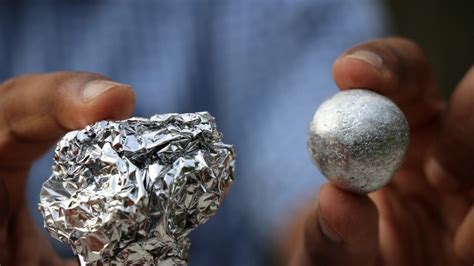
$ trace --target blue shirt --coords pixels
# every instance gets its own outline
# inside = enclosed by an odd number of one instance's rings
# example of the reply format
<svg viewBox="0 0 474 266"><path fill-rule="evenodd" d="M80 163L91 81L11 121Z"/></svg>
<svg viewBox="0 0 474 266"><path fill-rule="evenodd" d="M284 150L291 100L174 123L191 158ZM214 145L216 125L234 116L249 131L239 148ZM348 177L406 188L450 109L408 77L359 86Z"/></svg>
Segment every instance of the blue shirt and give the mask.
<svg viewBox="0 0 474 266"><path fill-rule="evenodd" d="M25 1L1 1L0 6L0 80L29 72L43 72L61 70L78 70L102 73L115 80L133 85L137 93L136 115L147 117L155 113L209 111L216 117L219 128L224 134L226 143L234 143L238 154L235 182L223 205L215 217L192 233L190 265L270 265L272 247L282 227L294 217L296 209L315 197L319 186L324 180L312 163L307 152L307 129L314 110L322 100L335 93L336 87L331 77L331 62L345 49L356 43L382 35L386 26L383 11L377 2L369 0L190 1L173 0L165 1ZM36 210L40 186L51 173L51 151L33 166L27 189L28 200L31 211L40 227L43 219ZM60 248L57 241L52 241L64 255L67 248Z"/></svg>

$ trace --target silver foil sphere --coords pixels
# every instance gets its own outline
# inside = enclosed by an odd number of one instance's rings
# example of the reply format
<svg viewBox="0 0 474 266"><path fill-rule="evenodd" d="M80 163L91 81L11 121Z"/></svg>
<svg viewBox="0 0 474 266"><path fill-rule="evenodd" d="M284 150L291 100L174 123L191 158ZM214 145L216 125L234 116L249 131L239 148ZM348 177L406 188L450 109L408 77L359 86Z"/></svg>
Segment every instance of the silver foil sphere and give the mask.
<svg viewBox="0 0 474 266"><path fill-rule="evenodd" d="M315 113L310 125L309 149L313 160L327 178L341 188L355 193L364 194L377 190L389 182L394 173L400 168L409 142L409 133L408 124L401 110L389 99L371 91L359 89L352 89L340 92L324 102Z"/></svg>

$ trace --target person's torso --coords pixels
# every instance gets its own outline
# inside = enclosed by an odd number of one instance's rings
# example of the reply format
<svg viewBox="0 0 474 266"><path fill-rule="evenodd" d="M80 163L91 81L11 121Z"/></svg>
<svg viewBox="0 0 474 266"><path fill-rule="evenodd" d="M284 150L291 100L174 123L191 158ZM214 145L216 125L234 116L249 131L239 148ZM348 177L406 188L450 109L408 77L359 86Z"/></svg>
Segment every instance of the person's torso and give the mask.
<svg viewBox="0 0 474 266"><path fill-rule="evenodd" d="M149 116L155 113L209 111L216 116L219 128L223 131L225 142L235 144L238 156L235 183L218 214L206 224L193 231L190 265L268 265L267 256L280 227L291 218L295 208L314 196L323 179L309 159L306 144L308 123L317 105L336 90L331 78L332 60L342 51L355 43L381 34L383 29L378 8L372 1L300 1L122 1L54 1L50 3L35 1L0 2L0 80L23 73L65 70L78 70L102 73L116 80L133 85L137 92L136 116ZM28 199L34 216L41 227L41 216L35 211L41 184L51 173L51 152L33 167L29 180Z"/></svg>

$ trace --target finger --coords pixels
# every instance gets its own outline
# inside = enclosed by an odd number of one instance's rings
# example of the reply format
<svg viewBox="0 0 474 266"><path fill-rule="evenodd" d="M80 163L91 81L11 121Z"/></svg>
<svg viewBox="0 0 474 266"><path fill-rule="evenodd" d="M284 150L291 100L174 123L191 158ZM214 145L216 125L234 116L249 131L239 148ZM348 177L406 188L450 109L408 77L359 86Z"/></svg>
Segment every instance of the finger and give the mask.
<svg viewBox="0 0 474 266"><path fill-rule="evenodd" d="M77 259L71 259L64 261L63 266L78 266L79 264Z"/></svg>
<svg viewBox="0 0 474 266"><path fill-rule="evenodd" d="M474 67L471 67L452 95L447 110L443 115L439 133L435 139L433 152L429 157L425 168L428 178L435 186L449 188L453 190L466 189L471 189L474 184L474 165L472 162L472 156L474 153L474 140L472 136L474 135ZM470 201L474 201L473 196ZM474 194L474 190L471 194Z"/></svg>
<svg viewBox="0 0 474 266"><path fill-rule="evenodd" d="M380 260L377 265L450 265L453 257L445 245L446 241L445 235L439 233L445 231L443 227L439 225L437 220L432 213L428 211L425 205L415 201L411 198L405 196L398 190L391 186L387 186L376 192L369 195L376 205L379 213L379 226Z"/></svg>
<svg viewBox="0 0 474 266"><path fill-rule="evenodd" d="M470 211L466 216L456 235L454 244L456 255L457 253L458 257L466 263L474 263L474 207L471 207Z"/></svg>
<svg viewBox="0 0 474 266"><path fill-rule="evenodd" d="M443 192L447 195L458 200L453 205L459 210L454 216L452 212L453 206L445 211L445 217L451 221L449 228L456 232L454 243L455 252L459 257L467 263L474 263L474 167L472 163L472 155L474 152L474 142L472 138L474 131L474 67L471 67L452 95L447 109L442 118L440 128L433 145L432 151L427 157L425 167L425 173L430 183L439 190Z"/></svg>
<svg viewBox="0 0 474 266"><path fill-rule="evenodd" d="M103 119L119 119L124 118L131 114L134 106L134 95L130 86L113 82L102 76L96 74L75 72L55 72L57 73L27 75L12 79L0 85L0 168L5 169L21 168L29 164L48 148L55 141L62 135L68 131L84 127L88 124Z"/></svg>
<svg viewBox="0 0 474 266"><path fill-rule="evenodd" d="M24 198L25 178L31 163L43 153L62 135L70 130L81 128L92 122L103 119L118 119L127 117L132 111L134 104L134 95L130 86L112 82L106 78L96 74L76 72L55 72L57 73L27 75L12 79L0 85L0 174L5 182L9 197L11 210L15 210Z"/></svg>
<svg viewBox="0 0 474 266"><path fill-rule="evenodd" d="M373 41L356 46L348 50L336 60L333 66L333 75L337 84L342 90L354 88L366 88L377 92L394 100L406 115L411 128L421 126L435 119L443 106L443 101L438 91L433 73L429 63L422 50L414 42L399 38L387 38Z"/></svg>
<svg viewBox="0 0 474 266"><path fill-rule="evenodd" d="M318 207L307 220L305 234L305 248L308 260L311 265L375 265L378 253L378 214L375 206L367 196L358 195L343 191L330 184L322 186L318 199Z"/></svg>
<svg viewBox="0 0 474 266"><path fill-rule="evenodd" d="M12 247L11 252L9 255L12 262L15 262L15 265L62 265L61 260L54 250L50 243L47 240L40 232L36 226L26 206L21 206L12 218L15 222L12 225L10 231L9 243Z"/></svg>

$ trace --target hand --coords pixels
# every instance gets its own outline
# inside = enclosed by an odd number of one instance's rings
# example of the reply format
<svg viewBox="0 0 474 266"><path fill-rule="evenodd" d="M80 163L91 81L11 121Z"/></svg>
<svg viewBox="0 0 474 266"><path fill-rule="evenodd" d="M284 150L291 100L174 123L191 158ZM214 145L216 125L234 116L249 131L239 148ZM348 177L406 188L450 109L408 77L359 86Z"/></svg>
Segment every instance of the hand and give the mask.
<svg viewBox="0 0 474 266"><path fill-rule="evenodd" d="M386 187L367 196L356 195L339 189L330 183L322 187L315 205L303 223L299 241L301 249L297 251L293 261L294 265L398 265L474 265L474 164L472 160L474 153L474 67L470 69L446 105L438 91L434 76L426 57L418 46L404 39L389 38L374 41L352 48L335 61L333 72L336 83L343 90L354 88L368 88L388 97L395 101L405 114L409 123L411 132L410 146L403 166Z"/></svg>
<svg viewBox="0 0 474 266"><path fill-rule="evenodd" d="M122 119L127 117L131 114L134 107L134 93L129 86L109 81L104 77L96 74L73 72L59 72L55 73L27 75L11 79L0 85L0 265L61 265L69 263L60 259L48 242L38 230L28 212L25 200L25 185L28 172L33 161L48 150L60 137L68 131L82 128L93 122L104 119Z"/></svg>

